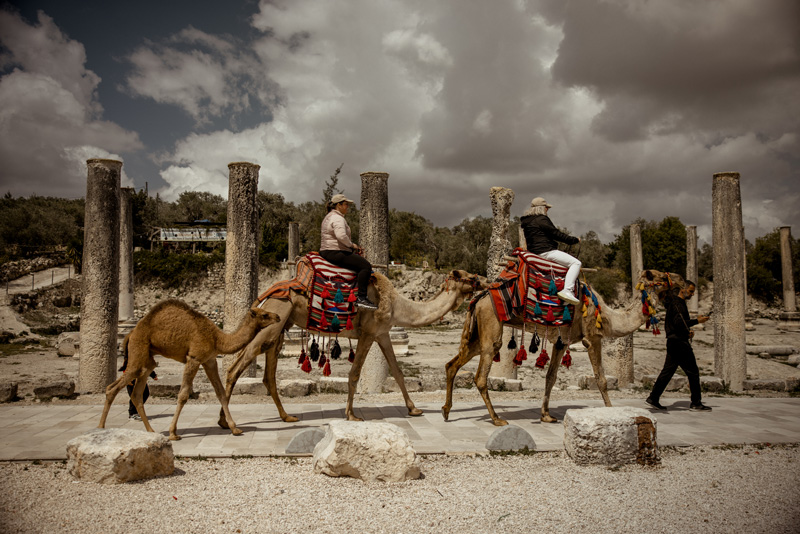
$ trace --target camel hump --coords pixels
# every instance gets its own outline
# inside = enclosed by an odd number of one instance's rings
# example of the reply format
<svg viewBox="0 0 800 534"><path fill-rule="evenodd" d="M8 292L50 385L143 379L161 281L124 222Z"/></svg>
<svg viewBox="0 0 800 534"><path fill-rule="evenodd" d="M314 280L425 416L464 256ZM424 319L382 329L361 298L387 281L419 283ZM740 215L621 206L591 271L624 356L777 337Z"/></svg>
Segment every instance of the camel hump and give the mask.
<svg viewBox="0 0 800 534"><path fill-rule="evenodd" d="M151 317L163 313L173 314L178 313L178 314L185 313L190 315L194 319L206 319L206 317L192 308L186 302L176 299L169 299L160 302L153 307L148 313L146 317Z"/></svg>

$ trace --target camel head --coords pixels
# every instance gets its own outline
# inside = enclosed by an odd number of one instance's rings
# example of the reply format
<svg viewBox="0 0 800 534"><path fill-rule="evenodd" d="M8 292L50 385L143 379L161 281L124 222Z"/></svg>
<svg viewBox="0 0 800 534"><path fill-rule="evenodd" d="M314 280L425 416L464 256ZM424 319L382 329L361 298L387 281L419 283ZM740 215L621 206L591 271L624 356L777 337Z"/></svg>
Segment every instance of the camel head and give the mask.
<svg viewBox="0 0 800 534"><path fill-rule="evenodd" d="M488 288L488 283L486 278L478 275L475 275L463 270L453 270L448 275L444 283L444 287L447 292L453 289L464 294L470 294L481 291Z"/></svg>
<svg viewBox="0 0 800 534"><path fill-rule="evenodd" d="M685 284L683 277L676 273L663 272L651 269L641 271L637 283L637 287L642 287L649 292L656 294L661 301L668 291L676 287L683 288Z"/></svg>
<svg viewBox="0 0 800 534"><path fill-rule="evenodd" d="M280 321L280 316L272 312L269 312L253 305L249 311L249 319L254 322L259 330L267 327Z"/></svg>

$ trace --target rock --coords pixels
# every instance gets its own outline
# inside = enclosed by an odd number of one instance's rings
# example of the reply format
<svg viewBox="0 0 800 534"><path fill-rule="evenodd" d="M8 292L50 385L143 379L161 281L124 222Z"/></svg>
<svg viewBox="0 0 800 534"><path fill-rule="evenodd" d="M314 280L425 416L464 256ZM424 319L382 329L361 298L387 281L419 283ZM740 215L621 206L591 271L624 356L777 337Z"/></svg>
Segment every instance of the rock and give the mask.
<svg viewBox="0 0 800 534"><path fill-rule="evenodd" d="M180 390L182 377L178 376L179 377L173 377L163 378L156 381L148 378L148 387L151 395L155 397L169 397L176 398ZM194 386L190 392L190 397L194 397Z"/></svg>
<svg viewBox="0 0 800 534"><path fill-rule="evenodd" d="M14 401L16 399L18 391L18 384L15 382L0 382L0 403L5 403Z"/></svg>
<svg viewBox="0 0 800 534"><path fill-rule="evenodd" d="M491 451L513 451L526 449L531 450L535 450L535 442L530 434L520 427L513 425L508 425L498 429L493 432L487 441L486 448Z"/></svg>
<svg viewBox="0 0 800 534"><path fill-rule="evenodd" d="M774 356L786 356L794 354L798 351L794 346L784 345L746 345L746 353L758 355L762 353L767 353Z"/></svg>
<svg viewBox="0 0 800 534"><path fill-rule="evenodd" d="M433 375L431 374L425 374L422 378L422 385L423 391L438 391L446 389L446 382L445 377L440 374Z"/></svg>
<svg viewBox="0 0 800 534"><path fill-rule="evenodd" d="M684 376L676 374L675 373L665 389L668 391L676 391L688 386L688 379ZM657 375L644 375L642 378L642 386L648 388L652 388L657 378Z"/></svg>
<svg viewBox="0 0 800 534"><path fill-rule="evenodd" d="M422 391L422 380L417 377L405 377L405 384L407 392L417 392ZM394 378L390 376L385 381L383 387L383 392L399 392L400 388Z"/></svg>
<svg viewBox="0 0 800 534"><path fill-rule="evenodd" d="M349 476L367 481L381 480L396 482L420 478L421 473L416 461L416 454L406 433L399 427L390 423L370 422L333 421L327 425L324 438L316 445L313 455L314 472L334 476Z"/></svg>
<svg viewBox="0 0 800 534"><path fill-rule="evenodd" d="M722 379L717 377L709 376L701 376L700 378L701 390L709 392L722 392L724 389L724 383Z"/></svg>
<svg viewBox="0 0 800 534"><path fill-rule="evenodd" d="M316 384L314 381L305 379L287 379L278 381L278 391L280 396L285 397L301 397L310 395L316 388Z"/></svg>
<svg viewBox="0 0 800 534"><path fill-rule="evenodd" d="M762 359L770 359L771 357L770 353L766 352L762 352L758 354L758 357Z"/></svg>
<svg viewBox="0 0 800 534"><path fill-rule="evenodd" d="M237 382L234 387L233 394L239 394L262 395L267 393L267 390L261 378L251 377L242 377L237 380Z"/></svg>
<svg viewBox="0 0 800 534"><path fill-rule="evenodd" d="M310 428L298 432L290 441L285 450L285 454L313 454L315 447L325 436L325 431L319 428Z"/></svg>
<svg viewBox="0 0 800 534"><path fill-rule="evenodd" d="M58 357L73 357L79 352L80 346L80 332L64 332L58 336L56 344Z"/></svg>
<svg viewBox="0 0 800 534"><path fill-rule="evenodd" d="M786 383L785 379L752 379L743 381L743 390L764 390L785 391Z"/></svg>
<svg viewBox="0 0 800 534"><path fill-rule="evenodd" d="M62 380L61 381L53 382L40 386L34 388L34 394L37 399L44 400L56 397L71 397L75 391L75 385L73 380Z"/></svg>
<svg viewBox="0 0 800 534"><path fill-rule="evenodd" d="M488 379L488 386L491 391L522 391L522 380L502 377L494 377L490 376Z"/></svg>
<svg viewBox="0 0 800 534"><path fill-rule="evenodd" d="M800 392L800 378L794 377L785 379L785 391L789 392L793 392L795 393Z"/></svg>
<svg viewBox="0 0 800 534"><path fill-rule="evenodd" d="M67 444L68 471L78 480L108 484L113 484L170 475L174 472L174 456L171 442L164 436L160 434L127 429L94 429L71 440Z"/></svg>
<svg viewBox="0 0 800 534"><path fill-rule="evenodd" d="M581 389L590 389L594 390L598 389L595 377L592 375L585 375L579 378L579 384L578 384ZM614 390L618 389L618 380L616 376L610 375L606 375L607 390Z"/></svg>
<svg viewBox="0 0 800 534"><path fill-rule="evenodd" d="M794 354L787 357L786 363L796 366L800 365L800 354Z"/></svg>
<svg viewBox="0 0 800 534"><path fill-rule="evenodd" d="M474 373L470 371L465 370L461 369L456 375L454 382L454 388L470 388L474 387Z"/></svg>
<svg viewBox="0 0 800 534"><path fill-rule="evenodd" d="M348 393L349 389L349 380L345 377L334 377L323 377L318 380L318 388L320 393Z"/></svg>
<svg viewBox="0 0 800 534"><path fill-rule="evenodd" d="M567 410L564 420L565 431L564 440L566 452L577 464L597 464L611 466L617 466L636 462L643 465L654 465L660 463L656 439L656 419L645 409L629 407L605 407L601 408L571 409Z"/></svg>

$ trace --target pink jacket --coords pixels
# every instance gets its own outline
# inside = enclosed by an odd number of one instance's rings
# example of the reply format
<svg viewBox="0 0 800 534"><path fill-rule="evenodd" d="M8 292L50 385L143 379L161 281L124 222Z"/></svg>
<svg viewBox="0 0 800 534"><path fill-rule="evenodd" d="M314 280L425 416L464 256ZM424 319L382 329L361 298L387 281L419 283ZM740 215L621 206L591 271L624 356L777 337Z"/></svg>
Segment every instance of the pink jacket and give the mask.
<svg viewBox="0 0 800 534"><path fill-rule="evenodd" d="M351 250L353 244L350 238L351 234L350 228L343 215L337 210L333 208L322 221L321 230L321 241L320 250L338 250L347 251Z"/></svg>

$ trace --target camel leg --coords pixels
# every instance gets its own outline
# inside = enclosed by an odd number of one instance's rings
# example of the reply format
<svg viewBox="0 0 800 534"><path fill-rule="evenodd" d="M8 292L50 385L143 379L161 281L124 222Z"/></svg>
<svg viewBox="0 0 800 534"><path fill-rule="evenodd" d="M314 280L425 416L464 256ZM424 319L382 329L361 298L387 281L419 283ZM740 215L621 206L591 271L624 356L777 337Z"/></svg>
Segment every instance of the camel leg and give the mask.
<svg viewBox="0 0 800 534"><path fill-rule="evenodd" d="M445 421L448 421L450 411L452 407L452 397L454 385L454 380L460 368L471 360L479 351L479 344L472 342L462 341L459 352L454 358L447 363L445 367L446 373L446 401L442 408L442 414Z"/></svg>
<svg viewBox="0 0 800 534"><path fill-rule="evenodd" d="M106 387L106 400L99 424L97 428L105 428L105 425L110 408L119 391L124 388L136 378L133 373L125 373Z"/></svg>
<svg viewBox="0 0 800 534"><path fill-rule="evenodd" d="M482 336L481 347L481 353L477 371L474 379L476 386L484 401L492 421L495 426L503 426L508 424L507 421L499 417L495 411L489 397L488 388L488 376L494 356L500 349L502 342L502 326L501 324L496 336Z"/></svg>
<svg viewBox="0 0 800 534"><path fill-rule="evenodd" d="M263 382L267 390L272 398L281 418L285 422L296 422L300 420L296 417L288 414L283 407L279 395L277 385L276 376L278 360L278 354L283 344L284 337L284 333L282 332L277 342L269 346L264 350L265 356L265 368Z"/></svg>
<svg viewBox="0 0 800 534"><path fill-rule="evenodd" d="M220 379L216 357L213 356L201 364L214 389L216 395L220 403L229 428L234 436L242 434L242 430L237 427L230 413L228 400L225 395L225 390Z"/></svg>
<svg viewBox="0 0 800 534"><path fill-rule="evenodd" d="M374 337L370 336L363 336L358 342L354 360L352 364L348 379L348 395L345 412L346 419L350 421L362 421L364 420L355 416L353 410L353 401L354 397L360 377L360 373L367 355L371 346L374 341Z"/></svg>
<svg viewBox="0 0 800 534"><path fill-rule="evenodd" d="M423 414L422 410L416 408L407 391L404 380L404 376L398 365L388 332L384 333L377 338L376 340L382 351L384 356L388 363L392 375L399 387L404 398L407 409L410 416L419 416Z"/></svg>
<svg viewBox="0 0 800 534"><path fill-rule="evenodd" d="M566 347L559 351L554 351L553 355L549 363L546 378L546 387L544 396L542 401L541 412L541 421L547 423L554 423L559 421L550 415L549 410L549 400L552 388L554 387L557 378L559 367L561 363L563 355L566 349Z"/></svg>
<svg viewBox="0 0 800 534"><path fill-rule="evenodd" d="M132 391L130 397L145 427L146 431L150 432L154 432L154 431L149 422L144 409L143 395L151 369L146 368L140 372Z"/></svg>
<svg viewBox="0 0 800 534"><path fill-rule="evenodd" d="M182 439L176 432L178 420L183 407L189 398L189 393L191 389L195 375L199 369L200 364L198 360L190 355L187 358L184 370L181 388L178 395L178 400L176 410L171 423L169 431L169 439L173 441Z"/></svg>
<svg viewBox="0 0 800 534"><path fill-rule="evenodd" d="M602 343L598 335L598 339L592 340L591 345L588 351L589 358L592 366L597 385L603 400L606 407L611 407L612 405L607 390L607 382L603 366L602 365Z"/></svg>

